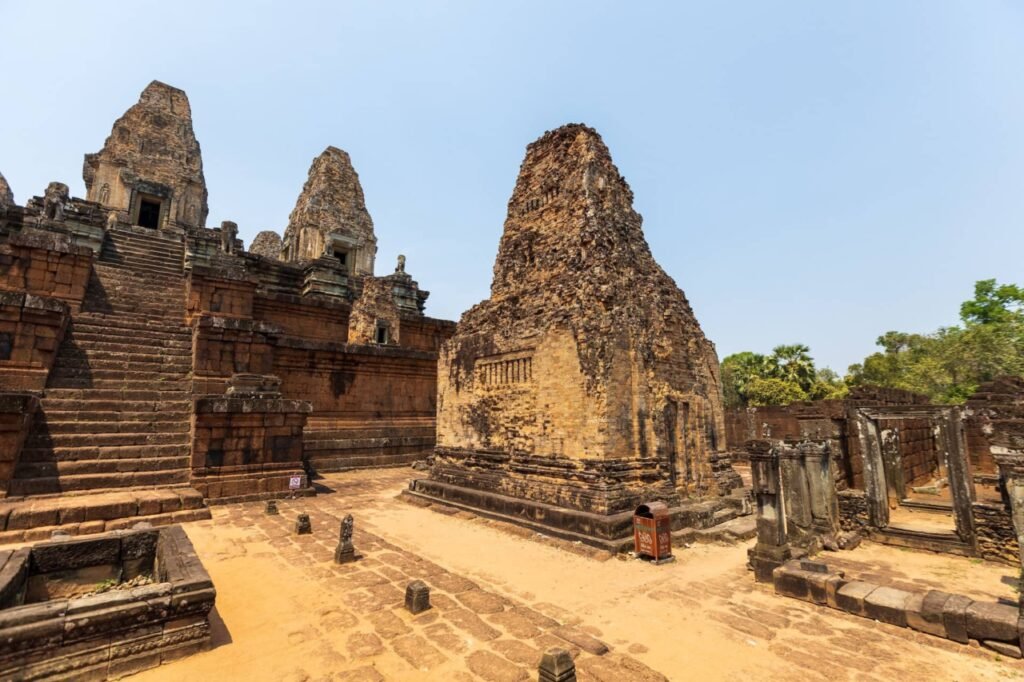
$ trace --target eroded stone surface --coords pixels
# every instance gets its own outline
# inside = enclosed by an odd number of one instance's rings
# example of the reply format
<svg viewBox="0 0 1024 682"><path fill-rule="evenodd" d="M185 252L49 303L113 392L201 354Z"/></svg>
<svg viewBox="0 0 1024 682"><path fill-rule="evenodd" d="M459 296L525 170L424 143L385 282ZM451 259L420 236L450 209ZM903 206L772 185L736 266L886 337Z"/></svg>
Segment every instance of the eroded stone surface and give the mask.
<svg viewBox="0 0 1024 682"><path fill-rule="evenodd" d="M376 238L359 179L347 153L335 147L329 147L312 162L306 182L291 214L283 240L284 246L283 259L292 262L305 262L326 255L331 256L343 252L347 254L346 265L351 274L372 275L376 248Z"/></svg>
<svg viewBox="0 0 1024 682"><path fill-rule="evenodd" d="M711 461L725 450L718 363L713 345L706 339L682 291L656 263L645 240L629 186L620 175L598 133L584 125L568 125L548 133L529 146L508 209L489 298L466 312L439 359L438 450L430 481L601 515L630 511L647 496L678 503L680 496L698 497L720 492ZM560 515L521 512L517 506L464 493L458 500L511 515L533 516L562 527L583 525ZM622 535L621 527L589 531L597 534ZM431 495L448 495L427 483L421 488ZM615 484L594 486L597 479Z"/></svg>

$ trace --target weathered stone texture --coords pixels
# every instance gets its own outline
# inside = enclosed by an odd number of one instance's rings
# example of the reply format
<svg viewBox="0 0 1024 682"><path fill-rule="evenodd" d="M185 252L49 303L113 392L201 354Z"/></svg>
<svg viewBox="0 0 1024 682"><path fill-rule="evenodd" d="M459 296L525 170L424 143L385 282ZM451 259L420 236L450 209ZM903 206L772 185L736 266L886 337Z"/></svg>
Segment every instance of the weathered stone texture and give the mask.
<svg viewBox="0 0 1024 682"><path fill-rule="evenodd" d="M202 165L201 150L193 130L189 100L183 91L155 80L143 91L138 101L116 123L101 152L86 155L83 172L89 200L126 213L130 222L137 223L141 201L145 196L160 202L160 226L179 225L195 227L204 227L208 212L207 191Z"/></svg>
<svg viewBox="0 0 1024 682"><path fill-rule="evenodd" d="M511 199L495 266L490 298L464 313L455 336L443 347L439 364L438 457L431 479L603 514L625 511L651 495L679 503L677 493L696 496L719 492L709 464L709 454L725 450L718 363L713 345L705 338L682 291L654 260L641 230L641 217L632 208L633 193L612 162L607 147L595 131L583 125L568 125L548 133L529 146Z"/></svg>
<svg viewBox="0 0 1024 682"><path fill-rule="evenodd" d="M253 240L248 250L252 254L276 260L281 258L282 238L275 231L260 231Z"/></svg>
<svg viewBox="0 0 1024 682"><path fill-rule="evenodd" d="M0 172L0 210L15 204L13 193L5 177Z"/></svg>
<svg viewBox="0 0 1024 682"><path fill-rule="evenodd" d="M284 236L283 260L291 262L304 262L344 252L349 273L353 275L372 275L376 248L372 219L366 207L362 188L347 152L334 147L329 147L313 161L306 182L291 214Z"/></svg>
<svg viewBox="0 0 1024 682"><path fill-rule="evenodd" d="M364 277L362 295L354 302L349 320L349 342L356 344L369 344L373 343L392 344L399 344L401 322L398 308L394 299L391 282L386 278Z"/></svg>

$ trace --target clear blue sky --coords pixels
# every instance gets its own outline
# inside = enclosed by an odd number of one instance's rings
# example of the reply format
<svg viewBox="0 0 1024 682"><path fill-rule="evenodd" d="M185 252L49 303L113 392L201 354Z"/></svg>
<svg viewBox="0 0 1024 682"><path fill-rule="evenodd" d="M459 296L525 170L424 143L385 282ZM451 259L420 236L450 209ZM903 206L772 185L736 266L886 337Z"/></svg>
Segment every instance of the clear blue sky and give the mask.
<svg viewBox="0 0 1024 682"><path fill-rule="evenodd" d="M655 257L684 290L721 357L742 350L768 351L777 343L806 342L819 362L841 371L874 349L874 339L886 330L928 331L957 321L957 308L979 278L1024 282L1024 3L984 1L730 2L246 2L0 2L3 105L0 109L0 167L21 203L58 179L82 196L82 155L100 148L114 121L154 78L184 89L190 98L210 193L210 225L235 219L247 244L260 229L282 230L314 156L331 144L348 150L360 175L379 239L378 274L390 272L398 252L408 255L408 269L431 294L427 313L452 319L486 296L507 202L527 143L562 123L582 121L599 129L635 195Z"/></svg>

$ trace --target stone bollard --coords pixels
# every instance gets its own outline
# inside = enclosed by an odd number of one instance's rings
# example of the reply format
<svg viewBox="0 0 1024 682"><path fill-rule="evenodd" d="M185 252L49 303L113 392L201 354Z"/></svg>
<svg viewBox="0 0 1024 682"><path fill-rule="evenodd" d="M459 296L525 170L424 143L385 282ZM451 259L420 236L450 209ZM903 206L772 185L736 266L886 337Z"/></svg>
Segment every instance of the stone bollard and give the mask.
<svg viewBox="0 0 1024 682"><path fill-rule="evenodd" d="M275 500L267 500L265 508L265 514L270 515L278 515L279 511Z"/></svg>
<svg viewBox="0 0 1024 682"><path fill-rule="evenodd" d="M413 614L418 614L431 608L430 601L430 589L422 580L416 580L407 585L405 596L405 606L408 611Z"/></svg>
<svg viewBox="0 0 1024 682"><path fill-rule="evenodd" d="M296 523L296 533L300 535L312 533L312 529L309 515L305 513L299 513Z"/></svg>
<svg viewBox="0 0 1024 682"><path fill-rule="evenodd" d="M339 564L354 562L356 559L354 547L352 541L352 537L354 529L354 519L350 513L341 522L339 543L336 548L335 555L335 562Z"/></svg>
<svg viewBox="0 0 1024 682"><path fill-rule="evenodd" d="M538 670L538 682L577 682L575 666L572 656L567 650L559 648L550 648L543 654Z"/></svg>

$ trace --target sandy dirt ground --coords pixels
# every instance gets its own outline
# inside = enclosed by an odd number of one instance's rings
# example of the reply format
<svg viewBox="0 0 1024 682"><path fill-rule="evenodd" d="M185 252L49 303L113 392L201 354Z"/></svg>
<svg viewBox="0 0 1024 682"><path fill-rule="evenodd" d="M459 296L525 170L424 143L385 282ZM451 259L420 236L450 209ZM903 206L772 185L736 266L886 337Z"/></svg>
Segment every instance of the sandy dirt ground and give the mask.
<svg viewBox="0 0 1024 682"><path fill-rule="evenodd" d="M418 507L395 498L414 472L394 470L337 475L324 482L335 491L315 498L280 502L281 516L265 516L257 503L214 508L213 519L185 526L218 589L213 650L134 676L139 680L536 680L536 664L544 648L562 646L574 652L580 681L715 680L1024 680L1024 664L975 646L966 646L774 595L769 587L755 584L744 563L747 545L699 545L678 549L675 563L658 566L605 556L468 514ZM852 575L916 589L941 587L977 598L1015 600L1011 568L865 543L854 552L823 555ZM340 518L347 512L356 516L356 548L364 557L354 564L336 566L332 559ZM419 578L432 587L433 609L415 617L401 608L405 584ZM310 513L314 535L295 536L293 525L299 511Z"/></svg>

